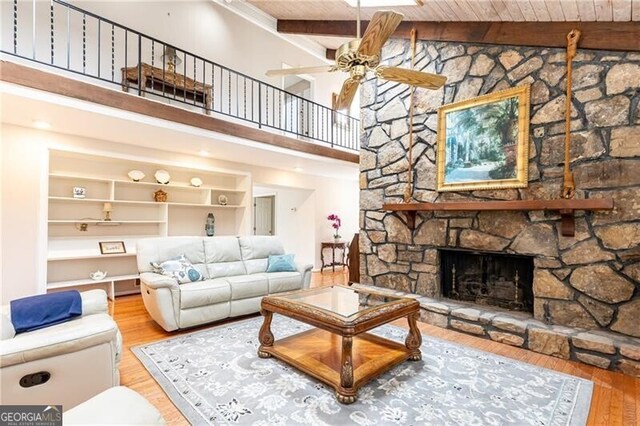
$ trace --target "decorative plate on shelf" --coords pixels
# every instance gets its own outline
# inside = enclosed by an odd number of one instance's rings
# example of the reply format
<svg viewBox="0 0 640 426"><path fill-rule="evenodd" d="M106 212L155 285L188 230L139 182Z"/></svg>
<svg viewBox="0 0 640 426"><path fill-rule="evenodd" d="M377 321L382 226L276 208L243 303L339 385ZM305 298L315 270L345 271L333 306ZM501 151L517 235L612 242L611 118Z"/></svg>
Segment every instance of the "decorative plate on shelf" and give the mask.
<svg viewBox="0 0 640 426"><path fill-rule="evenodd" d="M145 177L145 175L142 171L138 170L132 170L128 172L128 176L131 180L135 182L139 182L141 180Z"/></svg>
<svg viewBox="0 0 640 426"><path fill-rule="evenodd" d="M154 176L157 182L161 184L168 184L170 180L170 174L165 170L160 169L162 170L157 170Z"/></svg>
<svg viewBox="0 0 640 426"><path fill-rule="evenodd" d="M228 201L228 199L226 195L222 194L218 196L218 203L221 205L227 205Z"/></svg>
<svg viewBox="0 0 640 426"><path fill-rule="evenodd" d="M191 185L195 187L200 187L203 183L202 179L201 179L197 177L193 177L190 181Z"/></svg>

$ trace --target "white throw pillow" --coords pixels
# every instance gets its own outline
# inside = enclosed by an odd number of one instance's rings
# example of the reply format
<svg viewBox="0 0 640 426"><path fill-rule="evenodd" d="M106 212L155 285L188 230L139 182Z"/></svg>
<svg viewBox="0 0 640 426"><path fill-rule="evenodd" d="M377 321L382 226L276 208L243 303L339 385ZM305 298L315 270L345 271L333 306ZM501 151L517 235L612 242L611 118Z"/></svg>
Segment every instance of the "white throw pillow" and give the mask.
<svg viewBox="0 0 640 426"><path fill-rule="evenodd" d="M12 339L15 335L15 330L10 319L9 315L3 312L0 316L1 340Z"/></svg>
<svg viewBox="0 0 640 426"><path fill-rule="evenodd" d="M165 261L159 264L156 262L150 262L156 273L174 278L181 284L204 280L204 278L201 274L186 257L185 255L181 255L180 257Z"/></svg>

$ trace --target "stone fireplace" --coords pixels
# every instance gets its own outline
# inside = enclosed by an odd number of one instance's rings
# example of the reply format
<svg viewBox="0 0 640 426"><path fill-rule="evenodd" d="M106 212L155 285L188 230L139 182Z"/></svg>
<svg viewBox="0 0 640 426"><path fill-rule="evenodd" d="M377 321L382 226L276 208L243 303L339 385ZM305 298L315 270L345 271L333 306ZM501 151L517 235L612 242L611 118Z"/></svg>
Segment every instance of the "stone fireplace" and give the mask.
<svg viewBox="0 0 640 426"><path fill-rule="evenodd" d="M440 286L442 296L449 299L469 302L484 306L494 306L513 311L520 311L533 313L533 258L529 256L521 256L487 252L478 252L462 250L446 250L438 250L440 258Z"/></svg>
<svg viewBox="0 0 640 426"><path fill-rule="evenodd" d="M564 333L585 330L608 333L640 348L640 321L636 321L640 306L640 72L640 53L579 50L574 63L574 89L571 156L578 198L612 198L615 210L599 212L577 212L575 236L563 237L557 212L533 211L460 211L418 212L413 231L402 213L382 210L383 203L401 203L408 180L409 87L375 78L364 82L361 88L362 123L363 127L360 160L360 283L415 294L431 299L429 315L438 325L460 329L492 339L511 339L506 343L545 348L542 352L601 365L640 372L640 349L624 352L607 347L605 360L594 360L593 345L584 353L574 352L573 338L559 339L555 350L537 337L545 333ZM418 42L415 67L424 71L442 73L448 77L447 85L436 91L416 89L414 113L414 173L413 202L558 199L562 189L563 159L565 49L554 49L430 42ZM437 193L436 189L436 149L437 114L438 106L526 83L532 84L528 184L527 188ZM478 304L482 298L472 301L481 312L463 313L468 318L451 318L455 310L471 301L442 299L441 284L448 266L443 264L441 254L452 249L530 257L531 296L526 313L518 312L536 323L532 330L519 324L517 338L506 337L485 320L504 307ZM409 41L391 40L382 51L386 64L408 66ZM502 296L508 293L505 283L500 283ZM474 324L461 324L473 317Z"/></svg>

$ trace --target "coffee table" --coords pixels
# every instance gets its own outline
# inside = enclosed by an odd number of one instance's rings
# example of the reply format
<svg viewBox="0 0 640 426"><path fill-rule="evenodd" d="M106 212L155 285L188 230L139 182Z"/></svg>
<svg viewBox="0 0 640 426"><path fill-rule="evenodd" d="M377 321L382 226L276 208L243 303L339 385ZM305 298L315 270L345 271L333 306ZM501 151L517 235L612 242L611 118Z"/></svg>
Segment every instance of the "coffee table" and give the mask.
<svg viewBox="0 0 640 426"><path fill-rule="evenodd" d="M261 305L261 312L264 318L259 334L258 356L262 358L275 357L334 388L339 402L346 404L355 402L358 389L366 383L406 360L417 361L421 359L420 347L422 339L416 324L419 314L419 303L413 299L387 296L381 293L342 286L332 286L263 297ZM314 328L276 341L270 329L274 312L314 326ZM409 330L404 345L366 332L379 326L404 317L408 320ZM365 302L374 305L368 307Z"/></svg>

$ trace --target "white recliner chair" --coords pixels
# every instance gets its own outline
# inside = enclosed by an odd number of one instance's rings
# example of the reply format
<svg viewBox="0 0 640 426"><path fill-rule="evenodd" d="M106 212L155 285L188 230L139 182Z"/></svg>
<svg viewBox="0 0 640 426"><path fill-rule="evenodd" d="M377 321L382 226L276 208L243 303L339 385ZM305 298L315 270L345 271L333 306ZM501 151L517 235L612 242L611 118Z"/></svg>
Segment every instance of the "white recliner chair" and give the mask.
<svg viewBox="0 0 640 426"><path fill-rule="evenodd" d="M121 335L115 322L109 314L106 293L102 290L92 290L81 293L82 301L82 316L61 324L16 335L10 319L10 308L6 305L1 307L0 376L0 404L19 404L62 405L64 410L71 408L111 387L120 385L118 367L122 345Z"/></svg>

